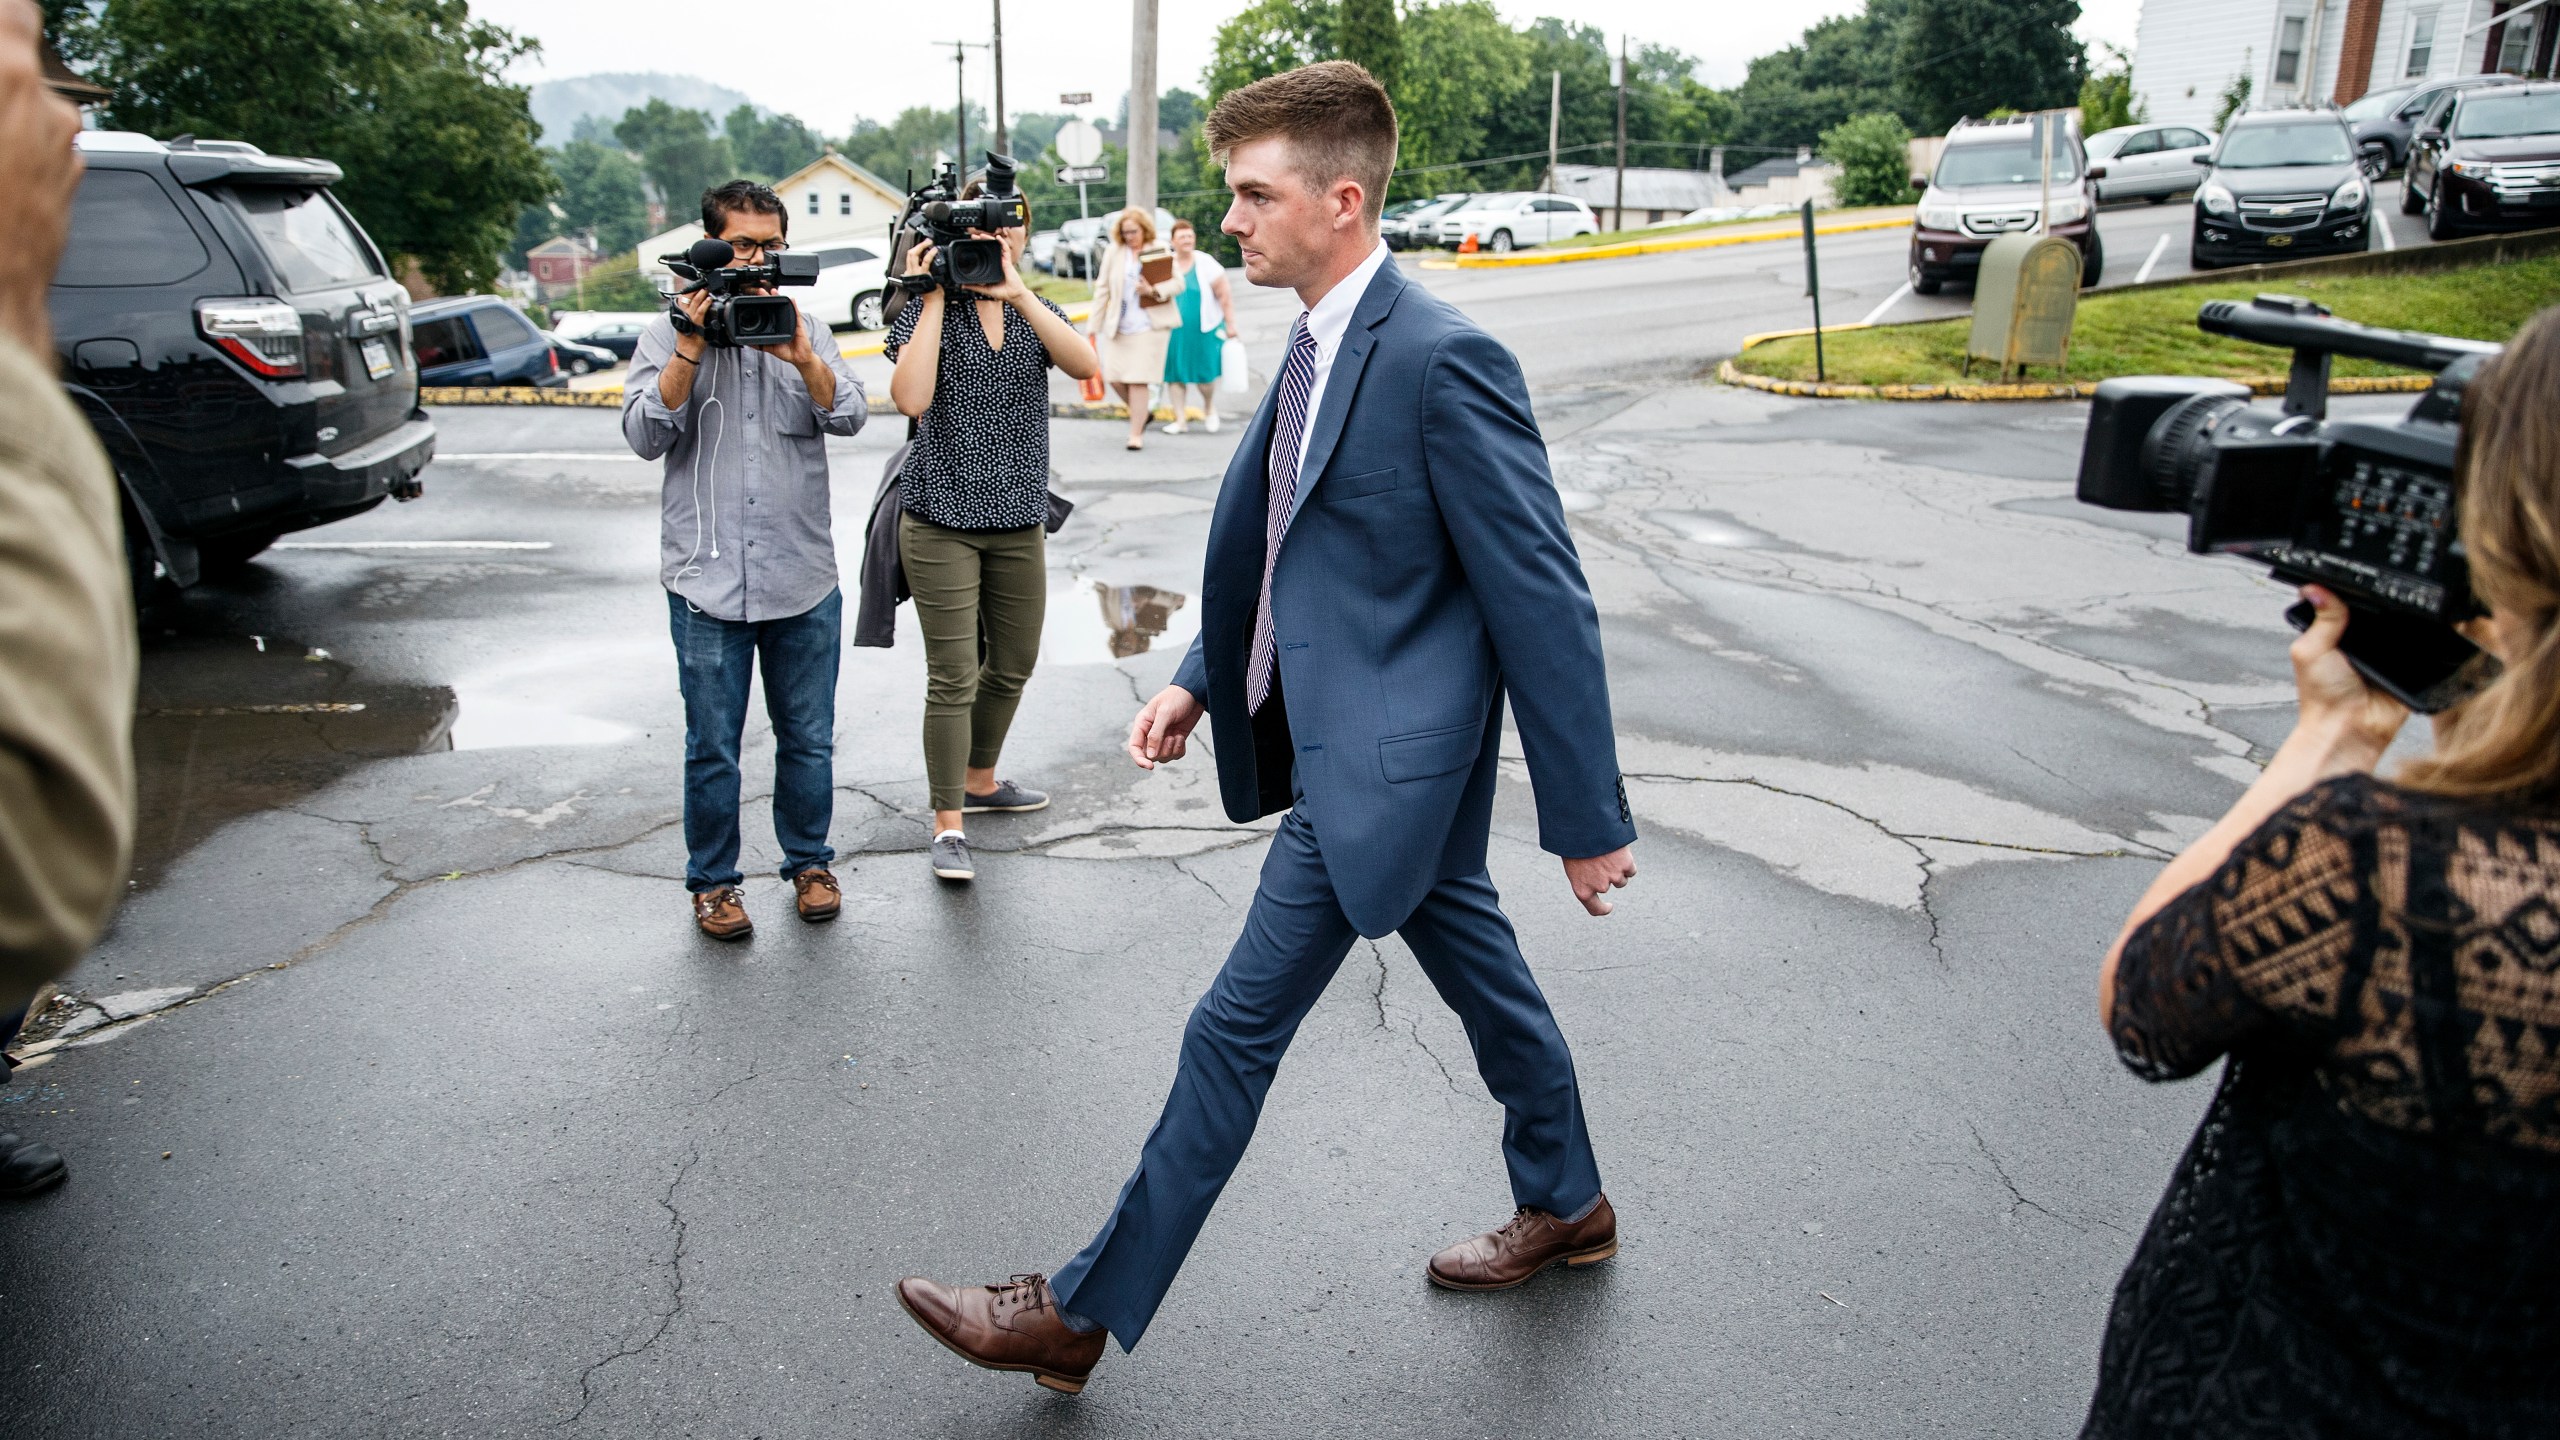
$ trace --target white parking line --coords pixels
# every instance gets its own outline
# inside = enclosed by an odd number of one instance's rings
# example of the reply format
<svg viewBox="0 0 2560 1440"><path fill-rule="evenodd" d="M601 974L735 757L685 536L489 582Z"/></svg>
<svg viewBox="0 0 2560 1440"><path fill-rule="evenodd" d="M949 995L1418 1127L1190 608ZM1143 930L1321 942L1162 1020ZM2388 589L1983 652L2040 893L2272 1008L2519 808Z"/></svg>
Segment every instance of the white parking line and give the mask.
<svg viewBox="0 0 2560 1440"><path fill-rule="evenodd" d="M391 551L404 550L427 551L482 550L505 551L545 551L553 547L553 542L510 540L400 540L324 542L314 541L277 541L272 548L280 550L333 551Z"/></svg>
<svg viewBox="0 0 2560 1440"><path fill-rule="evenodd" d="M552 461L613 461L638 462L642 458L626 450L622 451L545 451L523 452L459 452L439 454L436 459L450 461L496 461L519 460Z"/></svg>
<svg viewBox="0 0 2560 1440"><path fill-rule="evenodd" d="M2151 277L2154 269L2168 248L2171 238L2170 233L2164 232L2159 236L2144 263L2140 268L2133 283L2138 285L2147 282Z"/></svg>
<svg viewBox="0 0 2560 1440"><path fill-rule="evenodd" d="M2396 240L2390 220L2376 196L2372 205L2373 222L2378 230L2384 251L2389 252L2396 251ZM2402 183L2405 191L2405 176Z"/></svg>
<svg viewBox="0 0 2560 1440"><path fill-rule="evenodd" d="M1907 281L1858 322L1862 325L1874 325L1901 300L1913 293L1911 284Z"/></svg>

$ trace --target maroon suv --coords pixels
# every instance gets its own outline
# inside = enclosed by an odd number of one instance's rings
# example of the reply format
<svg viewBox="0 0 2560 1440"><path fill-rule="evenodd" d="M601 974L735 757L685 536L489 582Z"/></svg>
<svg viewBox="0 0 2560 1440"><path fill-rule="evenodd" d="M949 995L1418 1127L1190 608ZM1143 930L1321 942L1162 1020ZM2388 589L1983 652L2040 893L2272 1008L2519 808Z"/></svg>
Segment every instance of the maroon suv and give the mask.
<svg viewBox="0 0 2560 1440"><path fill-rule="evenodd" d="M2404 211L2427 214L2430 236L2442 240L2473 229L2560 225L2560 83L2536 83L2467 91L2455 97L2440 122L2415 134L2404 187Z"/></svg>

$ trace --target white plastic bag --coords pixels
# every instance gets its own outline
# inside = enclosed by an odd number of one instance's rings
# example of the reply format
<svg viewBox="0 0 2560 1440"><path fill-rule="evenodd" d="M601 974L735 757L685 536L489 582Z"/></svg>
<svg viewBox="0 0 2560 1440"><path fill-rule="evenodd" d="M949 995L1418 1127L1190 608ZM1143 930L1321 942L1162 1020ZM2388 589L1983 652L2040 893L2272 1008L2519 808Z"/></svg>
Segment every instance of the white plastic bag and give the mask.
<svg viewBox="0 0 2560 1440"><path fill-rule="evenodd" d="M1221 347L1221 367L1220 388L1241 395L1248 392L1250 384L1246 349L1242 340L1229 336Z"/></svg>

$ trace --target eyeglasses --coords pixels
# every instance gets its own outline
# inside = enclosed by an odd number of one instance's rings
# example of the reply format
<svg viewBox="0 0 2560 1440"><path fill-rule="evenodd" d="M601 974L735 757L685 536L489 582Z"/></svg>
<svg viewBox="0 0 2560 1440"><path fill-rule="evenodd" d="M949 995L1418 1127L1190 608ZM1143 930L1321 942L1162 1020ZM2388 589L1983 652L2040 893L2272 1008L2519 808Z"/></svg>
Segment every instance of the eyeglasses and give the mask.
<svg viewBox="0 0 2560 1440"><path fill-rule="evenodd" d="M737 254L753 253L762 256L770 256L782 253L789 249L787 242L780 239L761 241L754 239L735 239L727 242Z"/></svg>

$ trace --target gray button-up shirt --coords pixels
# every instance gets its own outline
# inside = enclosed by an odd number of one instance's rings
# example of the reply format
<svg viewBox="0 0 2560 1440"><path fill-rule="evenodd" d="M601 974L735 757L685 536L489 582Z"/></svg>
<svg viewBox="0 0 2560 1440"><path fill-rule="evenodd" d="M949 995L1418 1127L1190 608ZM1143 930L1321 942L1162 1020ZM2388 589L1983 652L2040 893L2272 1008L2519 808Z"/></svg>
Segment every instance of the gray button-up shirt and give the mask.
<svg viewBox="0 0 2560 1440"><path fill-rule="evenodd" d="M623 432L634 451L644 459L663 458L661 584L715 619L755 622L797 616L813 608L838 586L824 435L854 435L868 416L867 396L826 328L802 314L814 353L837 376L834 404L821 411L793 366L753 348L705 350L687 405L671 411L660 396L659 377L674 351L675 331L664 315L642 331L625 381Z"/></svg>

